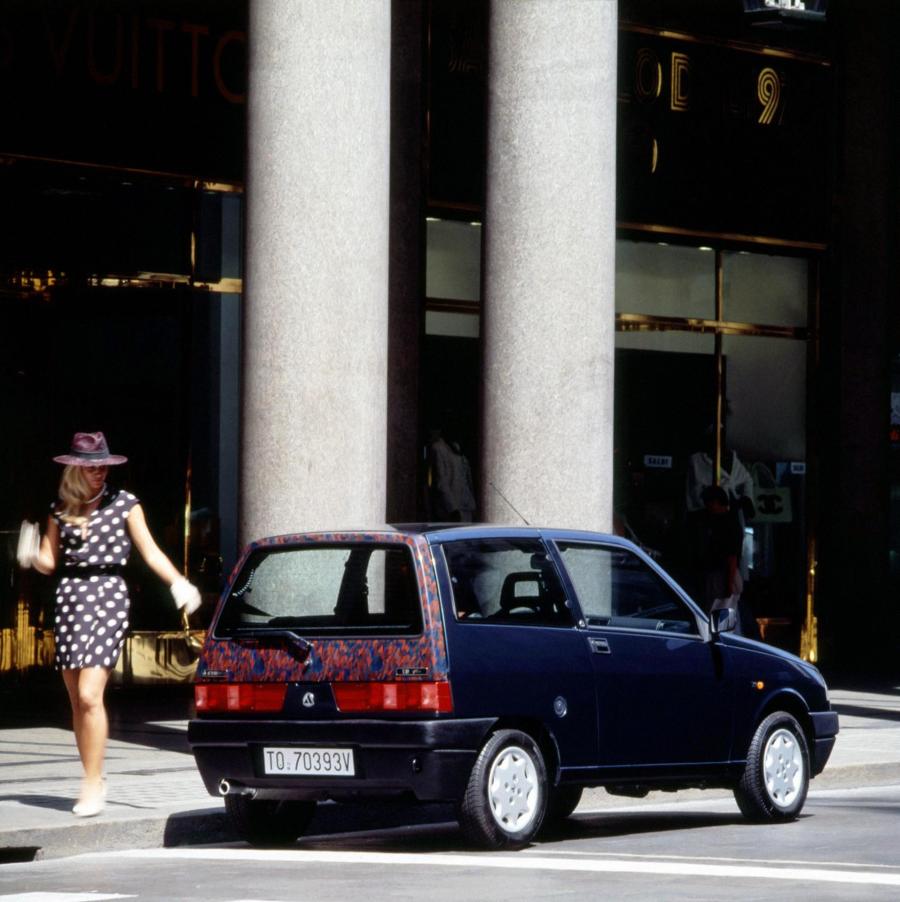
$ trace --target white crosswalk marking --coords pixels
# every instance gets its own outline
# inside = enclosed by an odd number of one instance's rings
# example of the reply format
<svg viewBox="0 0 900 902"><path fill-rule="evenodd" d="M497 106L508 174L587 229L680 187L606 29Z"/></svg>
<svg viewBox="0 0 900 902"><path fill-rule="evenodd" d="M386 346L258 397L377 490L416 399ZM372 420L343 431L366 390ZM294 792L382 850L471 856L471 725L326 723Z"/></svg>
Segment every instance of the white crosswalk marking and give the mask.
<svg viewBox="0 0 900 902"><path fill-rule="evenodd" d="M111 894L88 892L31 892L8 895L0 895L0 902L103 902L107 900L137 898L133 895Z"/></svg>
<svg viewBox="0 0 900 902"><path fill-rule="evenodd" d="M319 863L349 865L434 866L468 868L608 873L736 879L798 881L821 883L900 887L900 871L866 870L865 865L835 866L826 863L813 867L801 867L773 862L768 865L731 864L644 859L604 858L600 859L556 857L515 854L423 854L290 850L229 849L200 849L134 850L116 853L118 857L145 859L168 858L207 860L287 862L299 864Z"/></svg>

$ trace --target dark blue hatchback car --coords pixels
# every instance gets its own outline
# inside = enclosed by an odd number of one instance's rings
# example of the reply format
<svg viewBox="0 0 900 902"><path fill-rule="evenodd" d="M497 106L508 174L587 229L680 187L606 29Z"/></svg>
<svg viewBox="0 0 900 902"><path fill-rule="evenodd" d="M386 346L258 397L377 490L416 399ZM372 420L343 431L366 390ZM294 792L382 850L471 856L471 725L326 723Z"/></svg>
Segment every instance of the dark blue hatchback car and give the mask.
<svg viewBox="0 0 900 902"><path fill-rule="evenodd" d="M819 670L791 654L734 634L734 611L720 610L709 617L637 546L614 536L557 529L435 526L386 528L369 532L300 534L266 539L248 546L220 602L199 661L195 691L197 715L189 726L189 740L208 791L222 795L239 834L256 845L291 842L304 831L319 802L401 797L456 803L461 826L470 840L489 848L518 848L533 840L542 825L571 815L585 786L604 786L613 793L639 797L654 788L729 787L746 817L762 821L790 820L800 814L811 778L823 771L839 726Z"/></svg>

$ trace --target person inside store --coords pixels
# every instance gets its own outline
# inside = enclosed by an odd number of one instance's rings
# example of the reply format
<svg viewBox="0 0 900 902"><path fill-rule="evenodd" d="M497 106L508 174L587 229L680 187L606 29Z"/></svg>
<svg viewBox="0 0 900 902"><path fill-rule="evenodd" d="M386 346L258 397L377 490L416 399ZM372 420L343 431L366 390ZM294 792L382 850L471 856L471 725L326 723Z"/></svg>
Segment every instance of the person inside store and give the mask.
<svg viewBox="0 0 900 902"><path fill-rule="evenodd" d="M126 490L111 486L107 480L110 469L128 461L125 456L110 453L104 433L75 433L68 453L52 458L64 467L59 485L59 498L52 506L43 536L37 524L23 522L18 551L19 565L26 569L30 567L47 576L59 570L59 581L56 589L54 630L56 666L61 672L71 705L75 738L83 769L81 792L72 812L81 818L99 814L105 806L106 788L103 770L109 723L104 702L105 688L123 647L129 623L129 593L122 572L133 544L154 574L168 584L176 606L191 615L200 605L199 591L183 577L152 538L139 499Z"/></svg>
<svg viewBox="0 0 900 902"><path fill-rule="evenodd" d="M745 528L755 515L755 491L752 475L733 448L726 448L724 428L721 435L722 457L717 474L715 463L716 450L715 427L711 424L706 428L700 443L701 449L688 457L685 483L686 535L689 556L695 556L697 550L699 521L706 515L702 492L714 484L723 488L728 496L730 506L735 513L742 533L743 551L739 559L740 574L745 585L750 577L753 554L752 539ZM702 596L703 590L702 584L694 589ZM731 416L730 404L726 406L726 415Z"/></svg>
<svg viewBox="0 0 900 902"><path fill-rule="evenodd" d="M428 446L428 508L430 518L437 522L472 522L476 509L470 464L457 441L447 442L439 425L429 429Z"/></svg>
<svg viewBox="0 0 900 902"><path fill-rule="evenodd" d="M456 494L460 522L473 522L476 508L471 466L458 441L451 441L451 447L455 454L454 465L454 471L456 484Z"/></svg>
<svg viewBox="0 0 900 902"><path fill-rule="evenodd" d="M754 486L751 473L738 456L734 449L724 448L723 457L716 482L725 490L731 500L736 502L743 519L751 519L754 515ZM689 513L702 510L704 506L702 495L705 488L713 484L713 478L715 451L715 428L710 425L705 431L703 441L704 449L689 455L686 477L686 508Z"/></svg>
<svg viewBox="0 0 900 902"><path fill-rule="evenodd" d="M442 429L436 425L429 429L427 457L428 463L428 474L427 478L429 518L440 523L452 520L455 504L452 495L453 450L444 438Z"/></svg>
<svg viewBox="0 0 900 902"><path fill-rule="evenodd" d="M699 517L699 556L700 582L703 606L707 612L724 607L732 608L737 612L738 622L735 632L740 635L759 636L753 628L755 623L742 597L743 583L740 567L743 548L743 530L737 507L732 504L727 491L722 486L712 485L703 489L702 496L704 508Z"/></svg>

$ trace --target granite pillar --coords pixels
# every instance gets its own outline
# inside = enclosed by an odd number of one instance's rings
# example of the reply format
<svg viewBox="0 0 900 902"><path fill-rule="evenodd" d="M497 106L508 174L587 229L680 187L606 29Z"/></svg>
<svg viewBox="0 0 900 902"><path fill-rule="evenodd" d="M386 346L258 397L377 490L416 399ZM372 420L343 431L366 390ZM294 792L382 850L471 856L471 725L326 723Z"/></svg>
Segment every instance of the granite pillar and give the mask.
<svg viewBox="0 0 900 902"><path fill-rule="evenodd" d="M247 186L246 289L243 374L241 488L241 538L311 529L367 526L384 521L385 512L390 72L390 0L268 0L250 4Z"/></svg>
<svg viewBox="0 0 900 902"><path fill-rule="evenodd" d="M615 142L617 3L570 0L492 0L489 30L487 163L483 285L483 339L482 512L487 521L610 529L612 516L612 442L614 342Z"/></svg>

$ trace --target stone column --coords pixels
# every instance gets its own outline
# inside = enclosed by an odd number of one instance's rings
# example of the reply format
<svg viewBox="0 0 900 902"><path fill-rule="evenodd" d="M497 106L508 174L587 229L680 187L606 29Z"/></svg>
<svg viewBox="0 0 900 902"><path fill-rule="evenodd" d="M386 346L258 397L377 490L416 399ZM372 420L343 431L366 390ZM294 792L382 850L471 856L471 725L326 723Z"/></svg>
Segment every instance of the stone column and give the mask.
<svg viewBox="0 0 900 902"><path fill-rule="evenodd" d="M615 136L617 5L615 0L492 0L489 30L487 164L483 290L483 339L484 371L482 512L488 521L610 529L612 512L612 464L615 236Z"/></svg>
<svg viewBox="0 0 900 902"><path fill-rule="evenodd" d="M269 0L250 4L247 193L247 248L242 425L241 535L243 542L265 534L322 528L368 526L385 520L385 488L390 80L390 1L384 0Z"/></svg>

